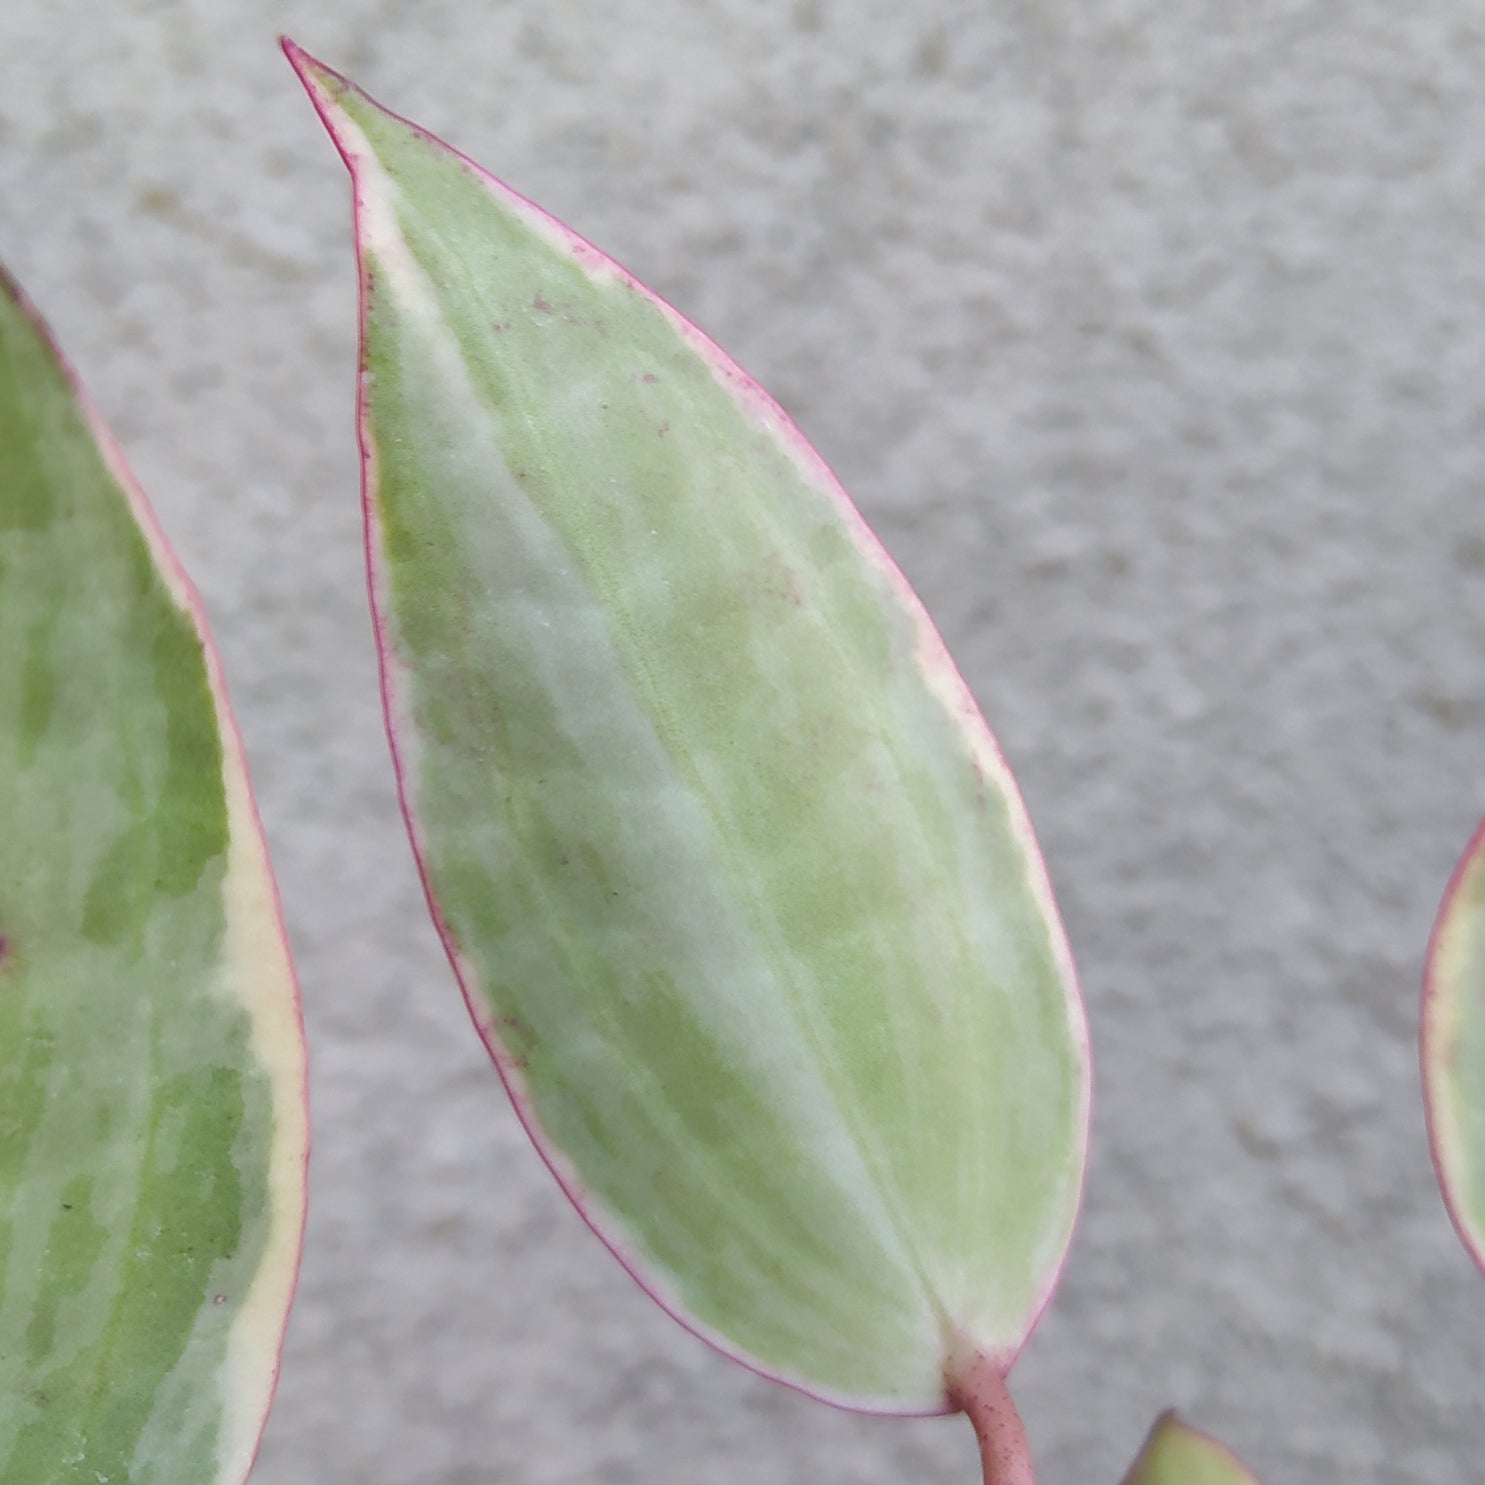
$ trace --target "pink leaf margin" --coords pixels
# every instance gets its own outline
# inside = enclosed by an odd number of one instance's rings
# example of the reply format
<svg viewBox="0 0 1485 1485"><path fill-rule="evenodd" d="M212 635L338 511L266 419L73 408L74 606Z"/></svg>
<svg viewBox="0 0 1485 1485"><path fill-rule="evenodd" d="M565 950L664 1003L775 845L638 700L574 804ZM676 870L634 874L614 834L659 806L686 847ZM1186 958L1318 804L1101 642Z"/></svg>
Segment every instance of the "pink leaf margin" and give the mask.
<svg viewBox="0 0 1485 1485"><path fill-rule="evenodd" d="M400 804L426 900L468 1011L530 1141L581 1218L643 1292L683 1328L748 1371L842 1411L879 1416L938 1416L960 1411L959 1388L949 1373L957 1358L947 1357L942 1396L933 1408L905 1407L890 1400L869 1403L820 1389L797 1377L769 1369L687 1311L680 1297L648 1271L646 1263L605 1219L575 1169L540 1127L522 1074L475 989L477 977L440 909L427 868L428 851L413 806L398 721L407 715L398 692L394 646L386 617L386 581L378 558L377 465L369 424L366 328L372 284L364 259L361 228L366 215L360 159L334 113L328 89L352 92L438 150L445 152L553 243L571 252L590 272L606 272L655 304L757 424L776 436L802 474L827 492L848 525L860 552L884 575L915 628L920 666L931 689L963 728L978 768L994 775L1003 792L1066 990L1070 1035L1080 1070L1080 1176L1085 1178L1092 1114L1092 1054L1085 1002L1045 864L1018 786L999 746L921 601L826 463L775 399L700 329L615 260L432 132L376 102L355 83L313 56L286 35L279 43L350 174L359 298L356 422L361 465L366 569L385 720ZM1062 1254L1035 1298L1025 1330L1013 1345L990 1359L1004 1379L1045 1312L1060 1280L1086 1190L1082 1178Z"/></svg>
<svg viewBox="0 0 1485 1485"><path fill-rule="evenodd" d="M272 924L281 943L292 992L292 1019L298 1040L300 1125L295 1135L298 1197L298 1230L294 1240L294 1258L257 1431L235 1477L245 1483L259 1451L279 1379L287 1327L300 1276L307 1217L306 1191L310 1146L308 1063L302 997L293 961L278 884L270 863L260 813L250 785L245 745L227 691L223 669L201 596L172 546L146 494L128 464L118 442L44 317L9 271L0 264L0 293L10 300L29 323L63 375L109 473L126 497L130 512L143 533L152 558L173 599L191 621L201 644L204 665L221 733L225 774L234 771L243 780L255 862L267 887Z"/></svg>
<svg viewBox="0 0 1485 1485"><path fill-rule="evenodd" d="M1446 994L1440 963L1461 893L1472 874L1485 868L1485 821L1480 822L1449 878L1429 939L1423 973L1419 1022L1419 1056L1425 1116L1431 1158L1447 1213L1463 1245L1481 1271L1485 1274L1485 1236L1466 1216L1456 1189L1444 1126L1447 1116L1443 1108L1444 1093L1440 1085L1447 1057Z"/></svg>

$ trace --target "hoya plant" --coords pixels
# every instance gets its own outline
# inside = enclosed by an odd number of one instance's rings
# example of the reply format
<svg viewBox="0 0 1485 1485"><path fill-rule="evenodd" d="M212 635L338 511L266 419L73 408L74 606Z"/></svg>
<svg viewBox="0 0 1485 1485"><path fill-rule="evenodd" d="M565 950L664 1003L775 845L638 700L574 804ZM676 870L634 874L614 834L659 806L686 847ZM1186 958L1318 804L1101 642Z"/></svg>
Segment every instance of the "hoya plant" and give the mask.
<svg viewBox="0 0 1485 1485"><path fill-rule="evenodd" d="M966 1412L978 1433L986 1482L1029 1482L1031 1458L1005 1379L1053 1290L1076 1215L1086 1149L1090 1075L1087 1032L1069 953L1023 804L993 738L922 607L825 465L775 402L702 333L605 255L475 165L286 41L285 49L352 175L361 296L360 432L369 569L388 727L404 811L432 911L476 1024L527 1128L578 1209L636 1279L682 1323L749 1366L820 1398L867 1412ZM1130 1479L1164 1481L1199 1456L1208 1479L1243 1479L1237 1463L1171 1421L1159 1428Z"/></svg>
<svg viewBox="0 0 1485 1485"><path fill-rule="evenodd" d="M532 1140L590 1227L657 1302L704 1340L764 1375L838 1406L881 1414L965 1413L977 1431L986 1485L1029 1485L1033 1464L1006 1379L1057 1284L1082 1192L1090 1100L1089 1040L1070 953L1024 807L1000 751L924 610L834 478L777 404L704 335L610 259L482 170L286 41L285 50L351 173L362 316L358 416L372 603L395 776L432 914L477 1029ZM197 599L121 459L35 313L8 279L0 283L0 1391L0 1484L235 1485L246 1477L272 1389L302 1231L306 1140L304 1052L294 980L237 736ZM1452 885L1429 956L1423 1035L1430 1126L1449 1209L1478 1258L1485 1247L1485 1045L1480 966L1485 869L1478 839ZM1169 1414L1156 1423L1125 1485L1252 1485L1238 1459Z"/></svg>

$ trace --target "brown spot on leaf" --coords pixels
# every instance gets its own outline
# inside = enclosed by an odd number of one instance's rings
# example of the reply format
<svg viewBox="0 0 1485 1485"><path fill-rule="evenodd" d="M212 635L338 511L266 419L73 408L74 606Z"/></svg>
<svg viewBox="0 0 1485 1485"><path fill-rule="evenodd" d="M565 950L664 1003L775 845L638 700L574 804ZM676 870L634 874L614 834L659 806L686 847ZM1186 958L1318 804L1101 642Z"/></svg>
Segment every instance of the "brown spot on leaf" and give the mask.
<svg viewBox="0 0 1485 1485"><path fill-rule="evenodd" d="M500 1042L507 1053L512 1064L524 1072L529 1065L530 1053L534 1045L534 1039L527 1023L520 1016L507 1015L496 1018Z"/></svg>

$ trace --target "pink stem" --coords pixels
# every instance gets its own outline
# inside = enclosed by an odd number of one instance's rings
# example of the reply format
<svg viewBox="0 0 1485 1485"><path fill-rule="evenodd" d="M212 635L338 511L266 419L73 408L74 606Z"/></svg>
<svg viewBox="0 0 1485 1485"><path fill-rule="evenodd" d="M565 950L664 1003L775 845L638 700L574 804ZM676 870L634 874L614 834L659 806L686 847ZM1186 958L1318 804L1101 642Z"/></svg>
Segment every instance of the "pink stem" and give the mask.
<svg viewBox="0 0 1485 1485"><path fill-rule="evenodd" d="M949 1378L950 1399L966 1414L978 1437L985 1485L1036 1485L1025 1431L1008 1391L1003 1372L990 1357L978 1352L952 1368Z"/></svg>

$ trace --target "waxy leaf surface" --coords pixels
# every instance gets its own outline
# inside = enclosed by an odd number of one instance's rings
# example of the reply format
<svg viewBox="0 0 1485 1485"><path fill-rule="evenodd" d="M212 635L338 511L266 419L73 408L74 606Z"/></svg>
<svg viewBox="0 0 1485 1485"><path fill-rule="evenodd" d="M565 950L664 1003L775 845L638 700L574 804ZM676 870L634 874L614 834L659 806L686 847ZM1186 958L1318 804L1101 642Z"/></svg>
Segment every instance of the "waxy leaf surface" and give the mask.
<svg viewBox="0 0 1485 1485"><path fill-rule="evenodd" d="M1187 1425L1172 1411L1158 1418L1123 1485L1257 1485L1255 1479L1232 1452L1209 1436Z"/></svg>
<svg viewBox="0 0 1485 1485"><path fill-rule="evenodd" d="M1068 1242L1082 1181L1088 1099L1087 1039L1069 956L1020 799L990 735L922 609L827 470L776 405L704 337L610 260L477 168L288 44L287 48L353 174L362 294L361 428L371 577L388 715L402 795L431 903L473 1014L539 1147L588 1220L649 1290L686 1324L751 1365L834 1401L895 1412L945 1407L945 1366L972 1350L1011 1361L1048 1296Z"/></svg>
<svg viewBox="0 0 1485 1485"><path fill-rule="evenodd" d="M267 1410L300 1249L306 1145L303 1048L295 986L242 758L195 597L113 446L18 289L0 275L0 1483L129 1482L133 1485L226 1485L246 1477Z"/></svg>
<svg viewBox="0 0 1485 1485"><path fill-rule="evenodd" d="M1483 825L1471 842L1450 883L1434 929L1426 966L1421 1025L1421 1055L1427 1116L1434 1161L1449 1212L1464 1243L1479 1265L1485 1270L1485 829Z"/></svg>

